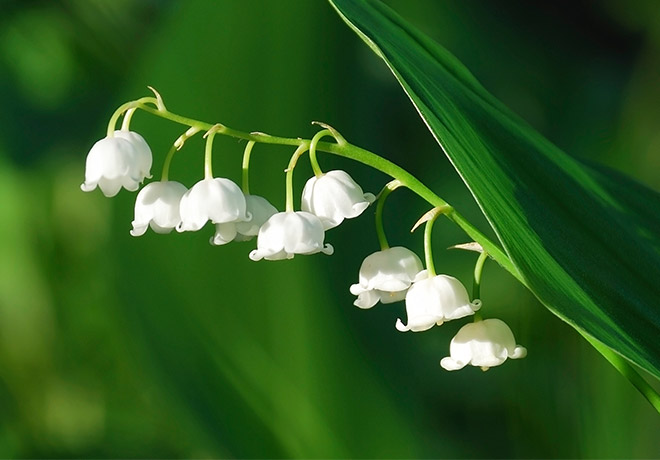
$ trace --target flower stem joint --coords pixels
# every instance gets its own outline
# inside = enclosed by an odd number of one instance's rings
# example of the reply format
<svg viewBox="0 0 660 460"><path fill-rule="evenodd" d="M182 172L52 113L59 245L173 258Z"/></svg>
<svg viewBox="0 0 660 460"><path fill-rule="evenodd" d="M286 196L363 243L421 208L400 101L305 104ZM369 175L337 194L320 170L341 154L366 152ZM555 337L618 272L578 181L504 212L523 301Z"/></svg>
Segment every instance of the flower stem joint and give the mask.
<svg viewBox="0 0 660 460"><path fill-rule="evenodd" d="M131 236L142 236L150 228L156 233L199 231L210 221L215 231L209 242L216 246L235 241L248 241L257 236L256 248L248 254L253 261L291 259L297 254L334 253L333 246L325 242L325 232L339 226L346 219L357 218L376 201L375 224L380 250L367 256L360 267L358 283L350 286L350 292L357 297L354 304L361 309L370 309L378 303L386 304L405 301L407 324L397 319L396 330L422 332L449 321L474 316L474 322L464 325L450 343L450 356L442 358L441 365L446 370L457 370L469 365L485 369L502 364L507 358L516 359L526 356L526 348L516 344L510 328L500 319L482 319L478 312L482 305L480 298L481 271L488 256L478 242L454 247L481 252L475 267L472 301L463 283L450 275L436 274L432 252L432 227L438 216L455 214L453 208L403 169L372 153L351 144L335 129L323 123L313 122L323 128L311 140L277 137L258 132L241 132L220 124L211 124L174 114L167 109L159 93L150 87L155 96L142 98L122 105L111 117L106 137L96 142L87 155L85 177L81 190L88 192L98 187L106 197L115 196L122 188L135 192L146 178L151 178L152 152L143 136L129 130L133 115L138 110L184 125L186 129L174 142L164 159L161 180L148 183L137 194ZM401 246L390 247L383 226L383 211L387 195L403 186L409 187L435 206L416 223L412 231L424 224L424 267L420 258L411 250ZM261 143L277 144L296 147L285 171L286 210L278 211L266 198L250 193L248 181L250 157L254 146ZM317 160L317 151L324 151L360 161L394 177L377 196L364 191L347 172L340 170L323 172ZM175 153L182 150L187 139L204 131L205 145L202 178L190 188L179 182L169 180L170 165ZM212 166L213 140L217 134L248 141L243 154L241 186L229 179L214 176ZM299 158L307 151L314 175L305 183L301 198L301 210L295 210L293 195L293 172ZM332 142L320 142L323 137L330 137ZM115 128L122 116L121 130Z"/></svg>

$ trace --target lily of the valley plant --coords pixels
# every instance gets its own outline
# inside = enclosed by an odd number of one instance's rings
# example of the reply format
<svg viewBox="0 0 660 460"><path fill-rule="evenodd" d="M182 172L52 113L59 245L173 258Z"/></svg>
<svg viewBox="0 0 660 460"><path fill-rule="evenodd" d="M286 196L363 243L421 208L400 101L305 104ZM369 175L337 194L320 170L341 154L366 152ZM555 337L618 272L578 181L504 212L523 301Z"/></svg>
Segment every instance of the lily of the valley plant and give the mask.
<svg viewBox="0 0 660 460"><path fill-rule="evenodd" d="M473 322L463 326L451 342L450 355L441 361L443 369L456 370L471 364L484 370L501 364L508 358L523 358L527 349L517 344L509 327L498 318L481 319L479 289L482 268L487 257L501 255L501 251L465 220L450 206L403 169L372 153L348 143L336 129L322 123L316 123L321 129L310 139L276 137L260 133L246 133L218 124L205 123L170 112L157 92L152 89L155 95L129 102L119 107L110 120L106 137L94 144L87 157L85 176L81 189L88 192L98 187L105 196L114 197L122 188L132 192L138 190L145 179L151 178L152 152L143 136L129 129L133 115L138 110L185 125L186 129L165 155L160 179L149 182L137 194L131 236L142 236L150 228L156 233L199 231L207 226L212 227L211 244L222 245L235 241L250 241L256 237L256 247L247 254L253 261L291 259L296 255L333 254L334 248L326 239L326 232L340 225L346 219L357 218L375 202L375 226L380 250L366 255L359 270L358 282L350 287L350 292L356 296L355 305L362 309L370 309L380 302L385 304L405 301L407 323L399 319L395 326L398 331L422 332L449 321L473 316ZM436 273L432 253L431 229L438 216L445 216L458 223L477 241L467 248L478 252L471 298L462 282L449 275ZM412 229L424 224L424 267L420 258L411 250L400 246L390 247L384 231L383 210L387 196L399 187L409 187L434 207L422 217ZM285 173L286 208L278 211L266 198L250 193L248 184L250 156L255 145L260 143L284 145L294 149ZM376 197L364 189L344 170L322 171L317 160L317 151L323 151L362 162L393 177ZM197 183L188 186L169 178L170 164L175 153L185 146L186 139L202 132L206 140L203 165L204 175ZM243 152L242 181L240 186L229 179L214 175L212 166L213 138L219 134L247 141ZM294 209L293 173L300 156L308 154L314 174L305 184L301 197L301 210ZM330 137L332 142L320 142L323 137ZM115 126L123 116L121 130Z"/></svg>

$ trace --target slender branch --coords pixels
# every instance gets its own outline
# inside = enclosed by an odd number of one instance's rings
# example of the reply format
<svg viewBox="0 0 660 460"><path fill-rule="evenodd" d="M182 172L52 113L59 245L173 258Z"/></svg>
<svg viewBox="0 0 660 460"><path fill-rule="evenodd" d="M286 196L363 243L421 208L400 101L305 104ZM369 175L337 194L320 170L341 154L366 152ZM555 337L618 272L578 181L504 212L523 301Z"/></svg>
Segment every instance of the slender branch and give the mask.
<svg viewBox="0 0 660 460"><path fill-rule="evenodd" d="M480 294L481 278L483 267L485 262L488 257L488 253L484 251L479 256L475 265L474 274L473 286L472 299L480 299Z"/></svg>
<svg viewBox="0 0 660 460"><path fill-rule="evenodd" d="M480 244L485 252L503 268L513 275L525 287L530 288L522 275L499 245L492 241L456 211L445 201L405 169L367 150L348 143L340 136L335 136L338 143L317 142L316 150L355 160L382 172L399 181L401 185L406 187L433 206L450 208L444 215L456 224L474 241ZM292 186L292 174L296 159L308 149L311 141L306 139L278 137L256 132L249 133L236 130L217 124L212 124L170 113L159 98L146 97L122 105L112 116L108 125L107 136L112 137L119 117L129 109L138 108L154 115L195 129L208 131L213 128L214 132L257 143L287 145L297 147L287 170L286 184L287 194L287 210L293 211ZM637 388L660 414L660 395L639 374L628 361L609 348L578 329L588 342L595 348L623 375ZM318 123L322 126L334 132L329 126Z"/></svg>
<svg viewBox="0 0 660 460"><path fill-rule="evenodd" d="M385 202L390 193L396 189L402 184L396 179L386 184L378 196L377 205L376 203L375 220L376 230L381 250L385 250L390 247L385 233L383 221L383 211Z"/></svg>
<svg viewBox="0 0 660 460"><path fill-rule="evenodd" d="M254 141L249 141L246 145L244 152L242 163L242 181L241 185L243 193L247 195L249 194L249 165L252 149L255 143Z"/></svg>
<svg viewBox="0 0 660 460"><path fill-rule="evenodd" d="M348 143L336 143L318 142L317 150L354 160L378 170L400 181L402 185L408 188L433 206L448 206L447 202L440 197L410 173L396 164L369 151ZM232 129L226 126L215 125L175 114L168 111L162 111L144 104L136 104L137 107L152 114L186 126L196 127L202 130L208 130L216 126L216 132L236 138L259 143L297 146L309 145L310 140L298 138L289 138L273 136L262 133L248 133ZM456 211L452 211L444 214L456 224L473 240L481 244L485 251L489 253L491 258L527 287L525 280L501 248L475 227Z"/></svg>

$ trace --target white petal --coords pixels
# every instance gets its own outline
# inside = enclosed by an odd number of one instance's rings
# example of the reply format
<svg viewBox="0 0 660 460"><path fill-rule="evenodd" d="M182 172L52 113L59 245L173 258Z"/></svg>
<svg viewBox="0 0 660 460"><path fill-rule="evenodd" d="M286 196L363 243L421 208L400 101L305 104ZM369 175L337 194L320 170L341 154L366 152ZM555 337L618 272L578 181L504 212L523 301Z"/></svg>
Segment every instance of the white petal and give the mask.
<svg viewBox="0 0 660 460"><path fill-rule="evenodd" d="M402 247L393 247L372 254L366 257L360 268L359 277L359 283L351 286L351 292L356 296L366 291L373 291L377 293L382 303L392 303L403 299L416 274L422 270L421 260L411 251Z"/></svg>
<svg viewBox="0 0 660 460"><path fill-rule="evenodd" d="M375 292L379 293L381 303L386 304L397 302L405 299L406 294L408 290L395 291L391 291L393 292L387 291L375 290Z"/></svg>
<svg viewBox="0 0 660 460"><path fill-rule="evenodd" d="M258 235L259 230L264 223L271 217L278 212L274 206L263 197L255 195L245 195L247 212L251 214L252 218L249 222L238 222L236 225L236 229L239 234L248 237L254 236ZM240 240L247 240L251 238L243 238Z"/></svg>
<svg viewBox="0 0 660 460"><path fill-rule="evenodd" d="M354 302L354 305L360 308L365 309L372 308L380 299L379 293L373 290L365 291L359 294L357 298Z"/></svg>
<svg viewBox="0 0 660 460"><path fill-rule="evenodd" d="M450 357L445 357L440 361L440 365L445 369L449 371L459 370L466 366L468 362L463 362L457 361Z"/></svg>
<svg viewBox="0 0 660 460"><path fill-rule="evenodd" d="M430 329L436 325L442 325L443 321L442 317L437 316L433 315L422 315L410 316L409 314L408 320L408 324L404 325L400 319L397 319L396 327L399 331L406 332L404 331L420 332L425 331Z"/></svg>
<svg viewBox="0 0 660 460"><path fill-rule="evenodd" d="M352 295L359 295L364 292L369 291L369 289L367 289L361 285L359 284L352 284L349 289Z"/></svg>
<svg viewBox="0 0 660 460"><path fill-rule="evenodd" d="M152 220L149 225L149 226L155 233L160 234L166 234L171 233L174 227L170 226L166 226L164 227L160 226Z"/></svg>
<svg viewBox="0 0 660 460"><path fill-rule="evenodd" d="M223 245L228 243L234 240L237 234L236 225L235 223L224 223L215 225L216 229L215 235L211 238L210 243L213 245Z"/></svg>
<svg viewBox="0 0 660 460"><path fill-rule="evenodd" d="M455 362L469 364L485 369L500 365L508 358L516 359L526 357L526 348L516 344L513 334L507 325L499 319L487 319L463 326L452 340L450 346L450 357L442 360L441 365L446 368L443 362L450 363L449 359Z"/></svg>
<svg viewBox="0 0 660 460"><path fill-rule="evenodd" d="M416 322L415 317L437 317L444 321L461 318L473 314L476 306L471 303L466 289L457 279L446 275L438 275L434 277L422 279L413 284L406 295L406 307L409 321Z"/></svg>
<svg viewBox="0 0 660 460"><path fill-rule="evenodd" d="M115 138L121 138L130 142L133 146L135 150L135 166L139 182L141 182L146 177L151 178L150 168L151 169L153 159L151 150L148 144L140 134L130 131L118 130L114 132Z"/></svg>
<svg viewBox="0 0 660 460"><path fill-rule="evenodd" d="M330 244L324 244L324 230L319 218L309 213L300 211L296 212L280 212L270 217L260 228L257 241L257 249L250 254L250 258L257 260L264 258L270 260L277 260L285 258L291 258L296 254L311 254L319 252L331 255L334 250Z"/></svg>
<svg viewBox="0 0 660 460"><path fill-rule="evenodd" d="M98 186L106 197L112 197L116 196L119 191L122 187L124 181L120 178L108 179L104 177L98 181ZM131 190L129 191L134 191L136 189L131 186ZM129 184L133 184L130 181Z"/></svg>
<svg viewBox="0 0 660 460"><path fill-rule="evenodd" d="M181 199L187 190L185 186L175 181L156 181L148 184L140 190L136 198L135 209L135 217L133 223L134 230L130 233L135 236L143 234L142 227L150 226L157 233L168 233L181 222L179 211L180 203Z"/></svg>
<svg viewBox="0 0 660 460"><path fill-rule="evenodd" d="M308 180L303 190L301 205L301 210L314 214L320 218L325 230L338 226L345 218L353 218L359 216L375 198L372 194L365 194L360 187L345 171L335 170L324 174L319 177L313 177Z"/></svg>
<svg viewBox="0 0 660 460"><path fill-rule="evenodd" d="M416 274L422 270L422 263L418 256L411 251L403 247L392 247L372 254L365 259L360 268L360 284L368 286L371 289L376 289L387 291L405 290L409 287L414 279Z"/></svg>
<svg viewBox="0 0 660 460"><path fill-rule="evenodd" d="M177 231L196 231L203 227L208 220L214 223L224 223L250 220L250 216L246 211L246 203L245 198L240 189L235 183L228 179L220 178L213 179L205 179L195 184L181 199L180 208L181 224L177 226Z"/></svg>
<svg viewBox="0 0 660 460"><path fill-rule="evenodd" d="M510 354L509 358L514 359L519 359L523 358L527 356L527 350L524 346L517 345L514 349L514 351Z"/></svg>
<svg viewBox="0 0 660 460"><path fill-rule="evenodd" d="M144 224L133 221L132 224L133 228L129 233L133 236L137 237L143 235L146 231L149 225L148 224Z"/></svg>

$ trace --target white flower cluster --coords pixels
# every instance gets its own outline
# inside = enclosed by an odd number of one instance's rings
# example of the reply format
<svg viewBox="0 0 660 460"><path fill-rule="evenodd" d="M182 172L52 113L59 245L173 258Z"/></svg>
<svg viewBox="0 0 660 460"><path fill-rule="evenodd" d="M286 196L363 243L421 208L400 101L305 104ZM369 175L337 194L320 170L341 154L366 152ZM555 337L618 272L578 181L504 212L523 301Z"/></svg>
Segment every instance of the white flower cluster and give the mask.
<svg viewBox="0 0 660 460"><path fill-rule="evenodd" d="M325 231L339 225L343 220L359 216L376 198L372 193L364 193L359 185L344 171L332 171L313 177L306 183L302 195L302 211L280 212L263 197L245 194L237 184L227 178L205 178L188 189L183 184L173 181L158 181L147 184L138 194L135 205L135 217L132 223L131 236L141 236L150 227L157 233L168 233L175 229L179 232L200 230L209 221L215 225L215 233L210 242L214 245L222 245L234 241L248 241L257 235L257 248L250 253L251 260L275 260L292 258L296 254L333 253L333 246L324 242ZM152 153L142 136L134 132L120 130L96 143L87 155L85 181L81 186L82 191L92 191L98 186L107 197L115 196L122 187L130 191L136 191L145 178L151 177Z"/></svg>
<svg viewBox="0 0 660 460"><path fill-rule="evenodd" d="M318 172L304 184L300 211L279 211L263 197L244 193L237 184L227 178L207 177L188 188L179 182L165 180L152 182L143 187L137 195L131 235L140 237L150 228L157 233L198 231L209 222L215 225L215 234L209 241L214 245L223 245L233 241L247 241L257 236L257 247L248 255L253 261L291 259L296 254L333 253L333 247L325 242L325 231L340 225L343 220L358 217L377 197L366 192L344 171L336 170L325 173ZM363 309L370 309L379 302L385 304L405 300L408 324L398 319L395 327L400 331L424 331L448 321L472 315L482 307L479 299L470 300L466 288L456 278L446 275L436 275L424 269L418 255L403 247L389 247L367 256L360 267L359 282L350 287L350 292L358 297L353 304ZM119 130L94 144L87 157L85 179L80 189L87 192L99 187L105 196L114 197L122 187L130 191L137 190L145 178L151 178L152 154L147 142L137 133L125 130ZM502 364L508 358L516 359L526 356L526 348L516 344L510 328L499 319L478 320L462 327L450 343L450 356L442 359L441 366L448 370L458 370L469 364L484 369Z"/></svg>
<svg viewBox="0 0 660 460"><path fill-rule="evenodd" d="M415 253L403 247L392 247L372 254L365 258L359 271L359 283L350 287L351 293L358 296L354 303L358 308L368 309L379 303L391 303L405 299L408 322L407 326L399 319L396 323L396 328L401 332L410 331L417 332L424 331L448 321L472 315L481 308L481 302L478 298L470 301L466 288L460 281L453 277L446 275L431 276L427 270L423 270L421 261ZM512 332L504 322L498 319L487 319L464 325L452 340L450 347L450 357L442 358L441 365L447 370L458 370L469 364L480 367L484 370L502 364L507 358L516 359L526 356L526 348L516 344Z"/></svg>

